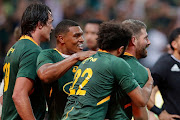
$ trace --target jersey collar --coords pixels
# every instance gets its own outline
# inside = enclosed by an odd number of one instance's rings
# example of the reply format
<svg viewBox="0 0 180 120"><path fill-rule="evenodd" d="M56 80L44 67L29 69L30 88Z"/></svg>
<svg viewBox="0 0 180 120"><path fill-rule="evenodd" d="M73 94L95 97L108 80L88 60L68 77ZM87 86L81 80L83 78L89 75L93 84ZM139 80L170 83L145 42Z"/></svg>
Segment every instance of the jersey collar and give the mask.
<svg viewBox="0 0 180 120"><path fill-rule="evenodd" d="M134 56L133 55L127 52L125 52L124 55L130 56Z"/></svg>
<svg viewBox="0 0 180 120"><path fill-rule="evenodd" d="M53 49L56 50L63 58L67 58L71 55L67 55L62 53L55 48Z"/></svg>
<svg viewBox="0 0 180 120"><path fill-rule="evenodd" d="M97 51L102 52L109 53L109 52L105 50L100 49Z"/></svg>
<svg viewBox="0 0 180 120"><path fill-rule="evenodd" d="M32 37L26 35L22 35L24 36L20 36L22 37L18 40L27 39L31 41L35 44L39 46L33 39Z"/></svg>
<svg viewBox="0 0 180 120"><path fill-rule="evenodd" d="M180 63L180 60L179 60L173 55L170 56L176 61Z"/></svg>

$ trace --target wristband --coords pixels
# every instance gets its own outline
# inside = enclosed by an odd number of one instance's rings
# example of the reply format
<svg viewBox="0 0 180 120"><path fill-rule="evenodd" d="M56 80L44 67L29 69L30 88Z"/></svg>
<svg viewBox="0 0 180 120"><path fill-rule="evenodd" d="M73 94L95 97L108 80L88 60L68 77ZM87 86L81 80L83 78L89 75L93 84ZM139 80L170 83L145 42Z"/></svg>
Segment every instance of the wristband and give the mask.
<svg viewBox="0 0 180 120"><path fill-rule="evenodd" d="M162 108L160 109L154 105L150 110L151 111L158 115L159 117L159 114L164 110Z"/></svg>

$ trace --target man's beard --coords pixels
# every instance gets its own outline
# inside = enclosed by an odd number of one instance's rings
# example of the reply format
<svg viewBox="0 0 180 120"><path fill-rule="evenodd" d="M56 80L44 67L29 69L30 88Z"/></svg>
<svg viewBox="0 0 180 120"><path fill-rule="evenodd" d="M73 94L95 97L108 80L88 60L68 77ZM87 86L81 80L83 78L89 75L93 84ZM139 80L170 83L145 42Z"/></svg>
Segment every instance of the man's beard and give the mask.
<svg viewBox="0 0 180 120"><path fill-rule="evenodd" d="M147 52L146 48L145 48L141 50L140 54L140 58L144 58L147 57Z"/></svg>

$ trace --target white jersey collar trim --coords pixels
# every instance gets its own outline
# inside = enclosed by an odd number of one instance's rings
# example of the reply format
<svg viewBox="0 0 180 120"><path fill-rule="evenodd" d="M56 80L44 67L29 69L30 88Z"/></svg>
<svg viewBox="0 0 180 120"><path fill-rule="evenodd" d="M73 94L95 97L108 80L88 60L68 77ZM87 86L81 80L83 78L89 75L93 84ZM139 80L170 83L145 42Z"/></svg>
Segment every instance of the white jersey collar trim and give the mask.
<svg viewBox="0 0 180 120"><path fill-rule="evenodd" d="M174 55L171 55L172 58L176 61L180 63L180 59L179 61L177 58L176 59Z"/></svg>

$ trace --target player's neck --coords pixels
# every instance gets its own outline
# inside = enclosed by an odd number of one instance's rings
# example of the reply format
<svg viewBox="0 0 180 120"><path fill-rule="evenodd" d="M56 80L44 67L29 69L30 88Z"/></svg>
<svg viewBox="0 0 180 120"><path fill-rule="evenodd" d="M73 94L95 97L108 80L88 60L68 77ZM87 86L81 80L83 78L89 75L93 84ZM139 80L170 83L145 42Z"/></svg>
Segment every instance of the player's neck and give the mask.
<svg viewBox="0 0 180 120"><path fill-rule="evenodd" d="M97 48L88 49L94 51L98 51L100 49L96 47Z"/></svg>
<svg viewBox="0 0 180 120"><path fill-rule="evenodd" d="M136 58L137 58L136 55L136 54L135 50L131 48L127 48L125 52L127 52L134 56Z"/></svg>
<svg viewBox="0 0 180 120"><path fill-rule="evenodd" d="M56 49L63 54L68 55L72 55L72 54L68 52L67 47L66 49L65 45L58 45L57 44Z"/></svg>
<svg viewBox="0 0 180 120"><path fill-rule="evenodd" d="M180 60L180 53L176 50L174 50L173 55L176 59Z"/></svg>
<svg viewBox="0 0 180 120"><path fill-rule="evenodd" d="M31 34L34 41L39 45L40 45L40 39L39 35L33 34L34 33Z"/></svg>

